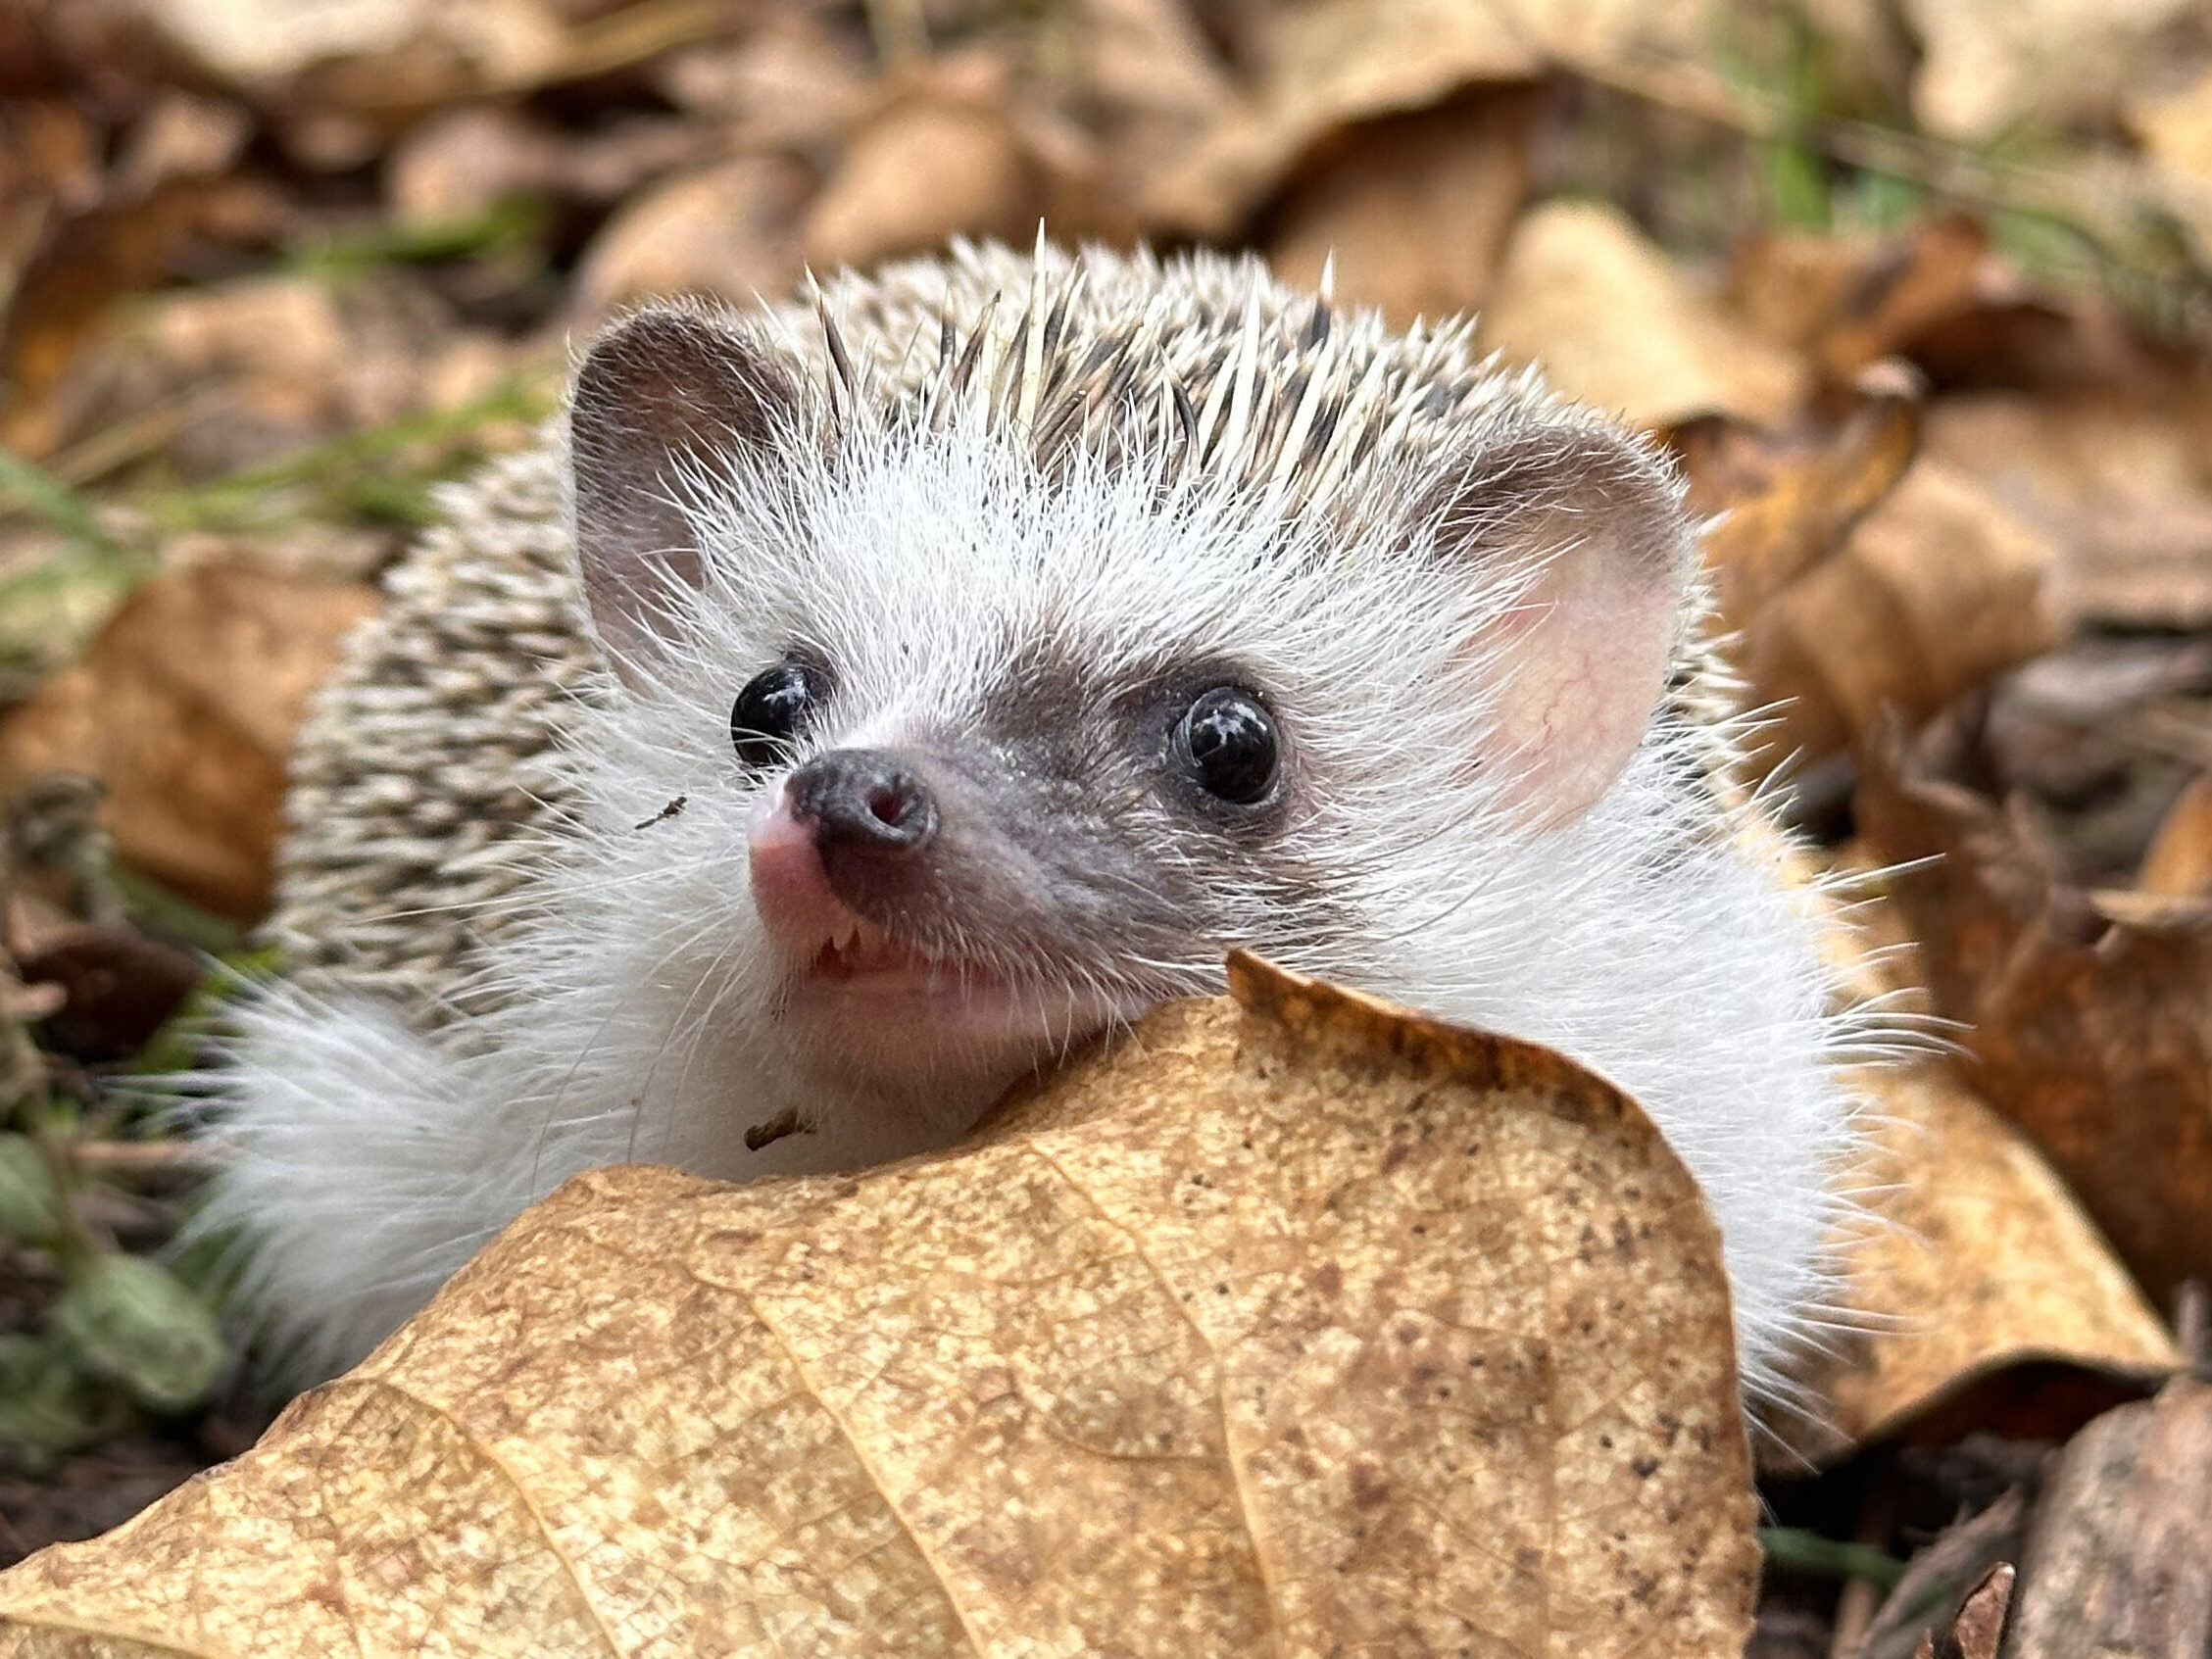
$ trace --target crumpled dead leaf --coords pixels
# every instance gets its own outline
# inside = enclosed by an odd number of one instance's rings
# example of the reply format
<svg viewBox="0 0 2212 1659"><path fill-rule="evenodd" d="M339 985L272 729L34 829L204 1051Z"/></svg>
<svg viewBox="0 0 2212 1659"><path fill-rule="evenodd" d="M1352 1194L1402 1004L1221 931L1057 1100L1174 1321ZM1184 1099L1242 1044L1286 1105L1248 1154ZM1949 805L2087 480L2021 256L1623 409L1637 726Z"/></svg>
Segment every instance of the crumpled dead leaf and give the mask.
<svg viewBox="0 0 2212 1659"><path fill-rule="evenodd" d="M1874 731L1892 709L1923 719L1999 671L2028 659L2054 642L2057 629L2043 591L2055 555L2045 539L1970 478L1923 459L1853 527L1841 553L1814 564L1746 624L1738 661L1758 702L1781 704L1762 742L1777 755L1816 757L1848 747Z"/></svg>
<svg viewBox="0 0 2212 1659"><path fill-rule="evenodd" d="M2202 901L2212 899L2212 774L2201 774L2183 790L2162 819L2143 857L2137 887L2143 893L2160 898Z"/></svg>
<svg viewBox="0 0 2212 1659"><path fill-rule="evenodd" d="M2191 0L1903 0L1902 13L1925 49L1912 88L1913 109L1923 126L1934 134L1968 142L1987 141L2026 120L2052 122L2106 114L2123 89L2158 61L2161 34L2191 9Z"/></svg>
<svg viewBox="0 0 2212 1659"><path fill-rule="evenodd" d="M1646 426L1659 426L1717 411L1777 426L1794 415L1810 385L1806 366L1795 354L1770 344L1727 317L1617 209L1589 203L1550 202L1524 214L1512 236L1479 325L1482 342L1516 363L1541 363L1549 382L1564 394Z"/></svg>
<svg viewBox="0 0 2212 1659"><path fill-rule="evenodd" d="M11 391L0 424L0 442L34 457L49 454L58 439L44 399L120 298L155 285L185 239L200 225L221 174L230 167L250 136L242 112L213 100L176 93L158 100L122 134L123 155L114 169L100 168L101 133L84 112L56 99L0 99L0 379Z"/></svg>
<svg viewBox="0 0 2212 1659"><path fill-rule="evenodd" d="M359 1371L296 1402L258 1448L99 1541L51 1549L0 1578L0 1651L451 1653L1282 1653L1737 1654L1747 1630L1758 1560L1718 1237L1687 1174L1629 1101L1546 1049L1445 1028L1238 958L1231 1001L1177 1003L1007 1111L967 1147L862 1174L724 1188L659 1170L582 1176L516 1225Z"/></svg>
<svg viewBox="0 0 2212 1659"><path fill-rule="evenodd" d="M1928 455L1978 479L2051 540L2058 554L2051 598L2070 622L2146 628L2198 628L2212 621L2212 412L2201 385L2185 380L2180 385L2087 390L2068 396L1991 392L1942 399L1929 411L1925 438Z"/></svg>
<svg viewBox="0 0 2212 1659"><path fill-rule="evenodd" d="M1730 300L1746 321L1773 340L1808 354L1825 377L1843 383L1882 358L1907 350L1923 332L1980 304L2014 299L2012 279L1990 257L1989 234L1973 217L1955 213L1932 217L1893 238L1852 237L1779 231L1756 233L1738 246L1731 264Z"/></svg>
<svg viewBox="0 0 2212 1659"><path fill-rule="evenodd" d="M1746 628L1772 599L1808 568L1838 551L1847 531L1896 485L1913 459L1918 441L1920 401L1908 374L1883 371L1864 376L1859 386L1782 430L1768 430L1723 415L1708 415L1666 428L1660 435L1681 462L1689 480L1688 509L1696 515L1725 515L1705 529L1699 545L1713 584L1724 630Z"/></svg>
<svg viewBox="0 0 2212 1659"><path fill-rule="evenodd" d="M1342 132L1285 190L1273 208L1268 259L1286 280L1313 288L1333 259L1337 294L1347 302L1379 306L1401 328L1420 317L1446 317L1481 308L1531 179L1530 138L1543 95L1534 87L1488 88L1417 113L1379 119Z"/></svg>
<svg viewBox="0 0 2212 1659"><path fill-rule="evenodd" d="M1848 1256L1846 1305L1806 1387L1819 1403L1815 1422L1780 1424L1794 1454L1825 1464L1943 1410L1948 1421L2063 1435L2105 1403L2178 1368L2183 1359L2165 1327L2067 1190L2020 1134L1932 1060L1912 1067L1861 1071L1854 1081L1873 1105L1873 1148L1852 1183L1868 1195L1870 1215L1854 1228ZM2002 1375L2060 1365L2087 1384L2038 1398L2032 1380ZM1961 1396L1979 1388L1979 1397L1962 1407Z"/></svg>
<svg viewBox="0 0 2212 1659"><path fill-rule="evenodd" d="M485 395L523 361L516 349L481 330L457 330L439 303L404 272L387 272L339 285L297 273L248 277L216 287L178 290L151 301L88 351L47 405L57 441L82 442L129 417L170 436L169 455L188 477L206 477L271 461L341 431L382 424L427 408L451 408Z"/></svg>
<svg viewBox="0 0 2212 1659"><path fill-rule="evenodd" d="M1931 1632L1916 1652L1915 1659L1997 1659L2009 1613L2015 1585L2015 1569L2010 1563L2000 1563L1971 1591L1946 1632L1940 1638Z"/></svg>
<svg viewBox="0 0 2212 1659"><path fill-rule="evenodd" d="M2020 1659L2070 1659L2077 1654L2141 1655L2145 1659L2185 1659L2212 1648L2212 1383L2180 1376L2149 1401L2118 1407L2086 1428L2057 1459L2030 1529L2006 1651Z"/></svg>
<svg viewBox="0 0 2212 1659"><path fill-rule="evenodd" d="M1311 0L1266 11L1249 45L1264 69L1244 97L1230 103L1176 168L1152 182L1141 203L1147 220L1208 239L1231 236L1267 198L1299 159L1324 135L1362 121L1431 107L1475 82L1525 82L1543 72L1546 56L1500 7L1440 0Z"/></svg>
<svg viewBox="0 0 2212 1659"><path fill-rule="evenodd" d="M957 233L992 236L1018 243L1034 235L1046 202L1045 179L1017 120L1007 64L995 54L977 52L939 62L886 88L876 110L849 137L843 158L808 213L800 241L811 268L867 267L895 255L927 252Z"/></svg>
<svg viewBox="0 0 2212 1659"><path fill-rule="evenodd" d="M1205 239L1231 238L1272 194L1303 158L1333 135L1365 121L1431 108L1477 84L1529 82L1563 65L1617 66L1696 59L1709 51L1717 10L1702 0L1661 7L1624 0L1563 6L1517 0L1305 0L1260 10L1243 45L1261 70L1181 160L1144 194L1147 221Z"/></svg>
<svg viewBox="0 0 2212 1659"><path fill-rule="evenodd" d="M2212 1281L2212 912L2203 906L2170 903L2127 920L2099 914L2088 895L2052 874L2028 830L2000 806L1953 781L1971 768L1972 726L1960 716L1936 723L1901 756L1879 744L1867 750L1857 804L1858 822L1875 857L1903 866L1890 879L1892 895L1920 950L1937 1012L1959 1023L1966 1077L1982 1096L2023 1128L2063 1177L2151 1295L2163 1299L2189 1278Z"/></svg>
<svg viewBox="0 0 2212 1659"><path fill-rule="evenodd" d="M375 607L371 591L360 585L281 578L235 566L210 565L153 578L126 599L78 665L54 678L0 725L0 794L39 771L60 769L92 774L109 788L106 817L120 855L183 896L227 915L251 919L264 908L291 737L309 694L329 669L341 635Z"/></svg>
<svg viewBox="0 0 2212 1659"><path fill-rule="evenodd" d="M741 305L787 290L803 268L798 225L813 185L809 169L787 157L752 154L666 178L630 199L611 218L584 256L571 287L571 324L591 328L622 305L653 296L683 294L714 296Z"/></svg>

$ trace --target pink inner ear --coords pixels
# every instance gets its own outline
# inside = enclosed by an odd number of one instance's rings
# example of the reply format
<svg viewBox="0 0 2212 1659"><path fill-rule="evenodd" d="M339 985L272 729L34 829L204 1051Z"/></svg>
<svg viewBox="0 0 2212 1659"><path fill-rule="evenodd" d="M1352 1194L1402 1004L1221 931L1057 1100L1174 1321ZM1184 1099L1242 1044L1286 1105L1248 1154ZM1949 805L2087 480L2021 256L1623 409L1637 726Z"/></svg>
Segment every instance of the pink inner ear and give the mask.
<svg viewBox="0 0 2212 1659"><path fill-rule="evenodd" d="M1681 622L1682 585L1665 563L1624 555L1602 529L1569 544L1543 563L1522 599L1483 644L1497 681L1496 723L1490 738L1509 779L1504 798L1537 827L1549 828L1580 816L1605 794L1636 753L1664 689Z"/></svg>

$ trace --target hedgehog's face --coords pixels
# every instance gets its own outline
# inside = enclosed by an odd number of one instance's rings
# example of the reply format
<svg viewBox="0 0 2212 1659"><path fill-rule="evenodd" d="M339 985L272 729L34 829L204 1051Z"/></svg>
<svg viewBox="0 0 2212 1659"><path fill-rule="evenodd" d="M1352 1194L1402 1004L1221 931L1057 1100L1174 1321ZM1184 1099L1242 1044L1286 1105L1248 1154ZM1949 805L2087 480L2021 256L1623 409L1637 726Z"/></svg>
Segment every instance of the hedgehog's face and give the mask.
<svg viewBox="0 0 2212 1659"><path fill-rule="evenodd" d="M1648 465L1611 439L1566 424L1494 448L1481 466L1442 470L1419 500L1357 534L1272 522L1230 491L1162 499L1150 478L1079 462L1049 480L989 432L895 433L861 453L808 452L794 371L740 333L686 314L647 313L603 341L580 377L574 419L577 537L595 625L653 720L680 725L665 787L711 822L740 825L751 920L775 966L771 1017L807 1032L806 1049L855 1078L1000 1085L1042 1057L1165 998L1214 987L1228 947L1252 947L1303 967L1356 977L1364 942L1405 919L1375 915L1376 867L1450 843L1478 864L1483 836L1538 833L1596 799L1634 747L1656 692L1674 628L1675 580L1618 579L1602 520L1555 526L1591 500L1560 489L1561 441L1597 454L1600 483Z"/></svg>

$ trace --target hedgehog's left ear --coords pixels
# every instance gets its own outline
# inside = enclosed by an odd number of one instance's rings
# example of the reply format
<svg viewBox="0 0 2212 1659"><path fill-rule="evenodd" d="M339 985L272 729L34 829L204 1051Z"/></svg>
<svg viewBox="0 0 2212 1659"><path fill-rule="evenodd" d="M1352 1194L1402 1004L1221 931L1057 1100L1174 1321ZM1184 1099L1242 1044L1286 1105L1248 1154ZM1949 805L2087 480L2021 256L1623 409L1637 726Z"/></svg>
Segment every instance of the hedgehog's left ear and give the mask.
<svg viewBox="0 0 2212 1659"><path fill-rule="evenodd" d="M598 635L617 669L631 679L662 644L684 589L701 585L704 557L683 501L686 473L723 471L733 457L770 451L802 406L799 383L789 365L741 326L697 310L664 307L644 311L613 326L595 342L577 372L569 418L574 531L586 604Z"/></svg>
<svg viewBox="0 0 2212 1659"><path fill-rule="evenodd" d="M1681 629L1695 556L1675 482L1661 461L1630 437L1591 420L1535 424L1481 445L1448 464L1428 497L1421 520L1435 531L1435 552L1472 580L1499 584L1517 596L1467 647L1489 683L1495 721L1484 735L1484 759L1505 771L1505 799L1538 825L1558 824L1579 815L1606 792L1637 750L1664 688Z"/></svg>

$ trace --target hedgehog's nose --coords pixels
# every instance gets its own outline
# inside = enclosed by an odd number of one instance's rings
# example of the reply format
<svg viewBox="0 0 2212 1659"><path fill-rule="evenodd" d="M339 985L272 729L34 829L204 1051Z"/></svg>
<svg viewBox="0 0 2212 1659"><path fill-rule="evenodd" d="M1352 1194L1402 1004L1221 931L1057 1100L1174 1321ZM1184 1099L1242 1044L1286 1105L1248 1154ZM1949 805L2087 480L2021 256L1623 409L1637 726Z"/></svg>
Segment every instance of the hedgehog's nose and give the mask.
<svg viewBox="0 0 2212 1659"><path fill-rule="evenodd" d="M840 750L821 755L788 776L785 795L794 818L813 829L817 845L825 854L838 848L891 856L919 853L934 838L938 825L938 807L921 775L894 755L869 750Z"/></svg>

